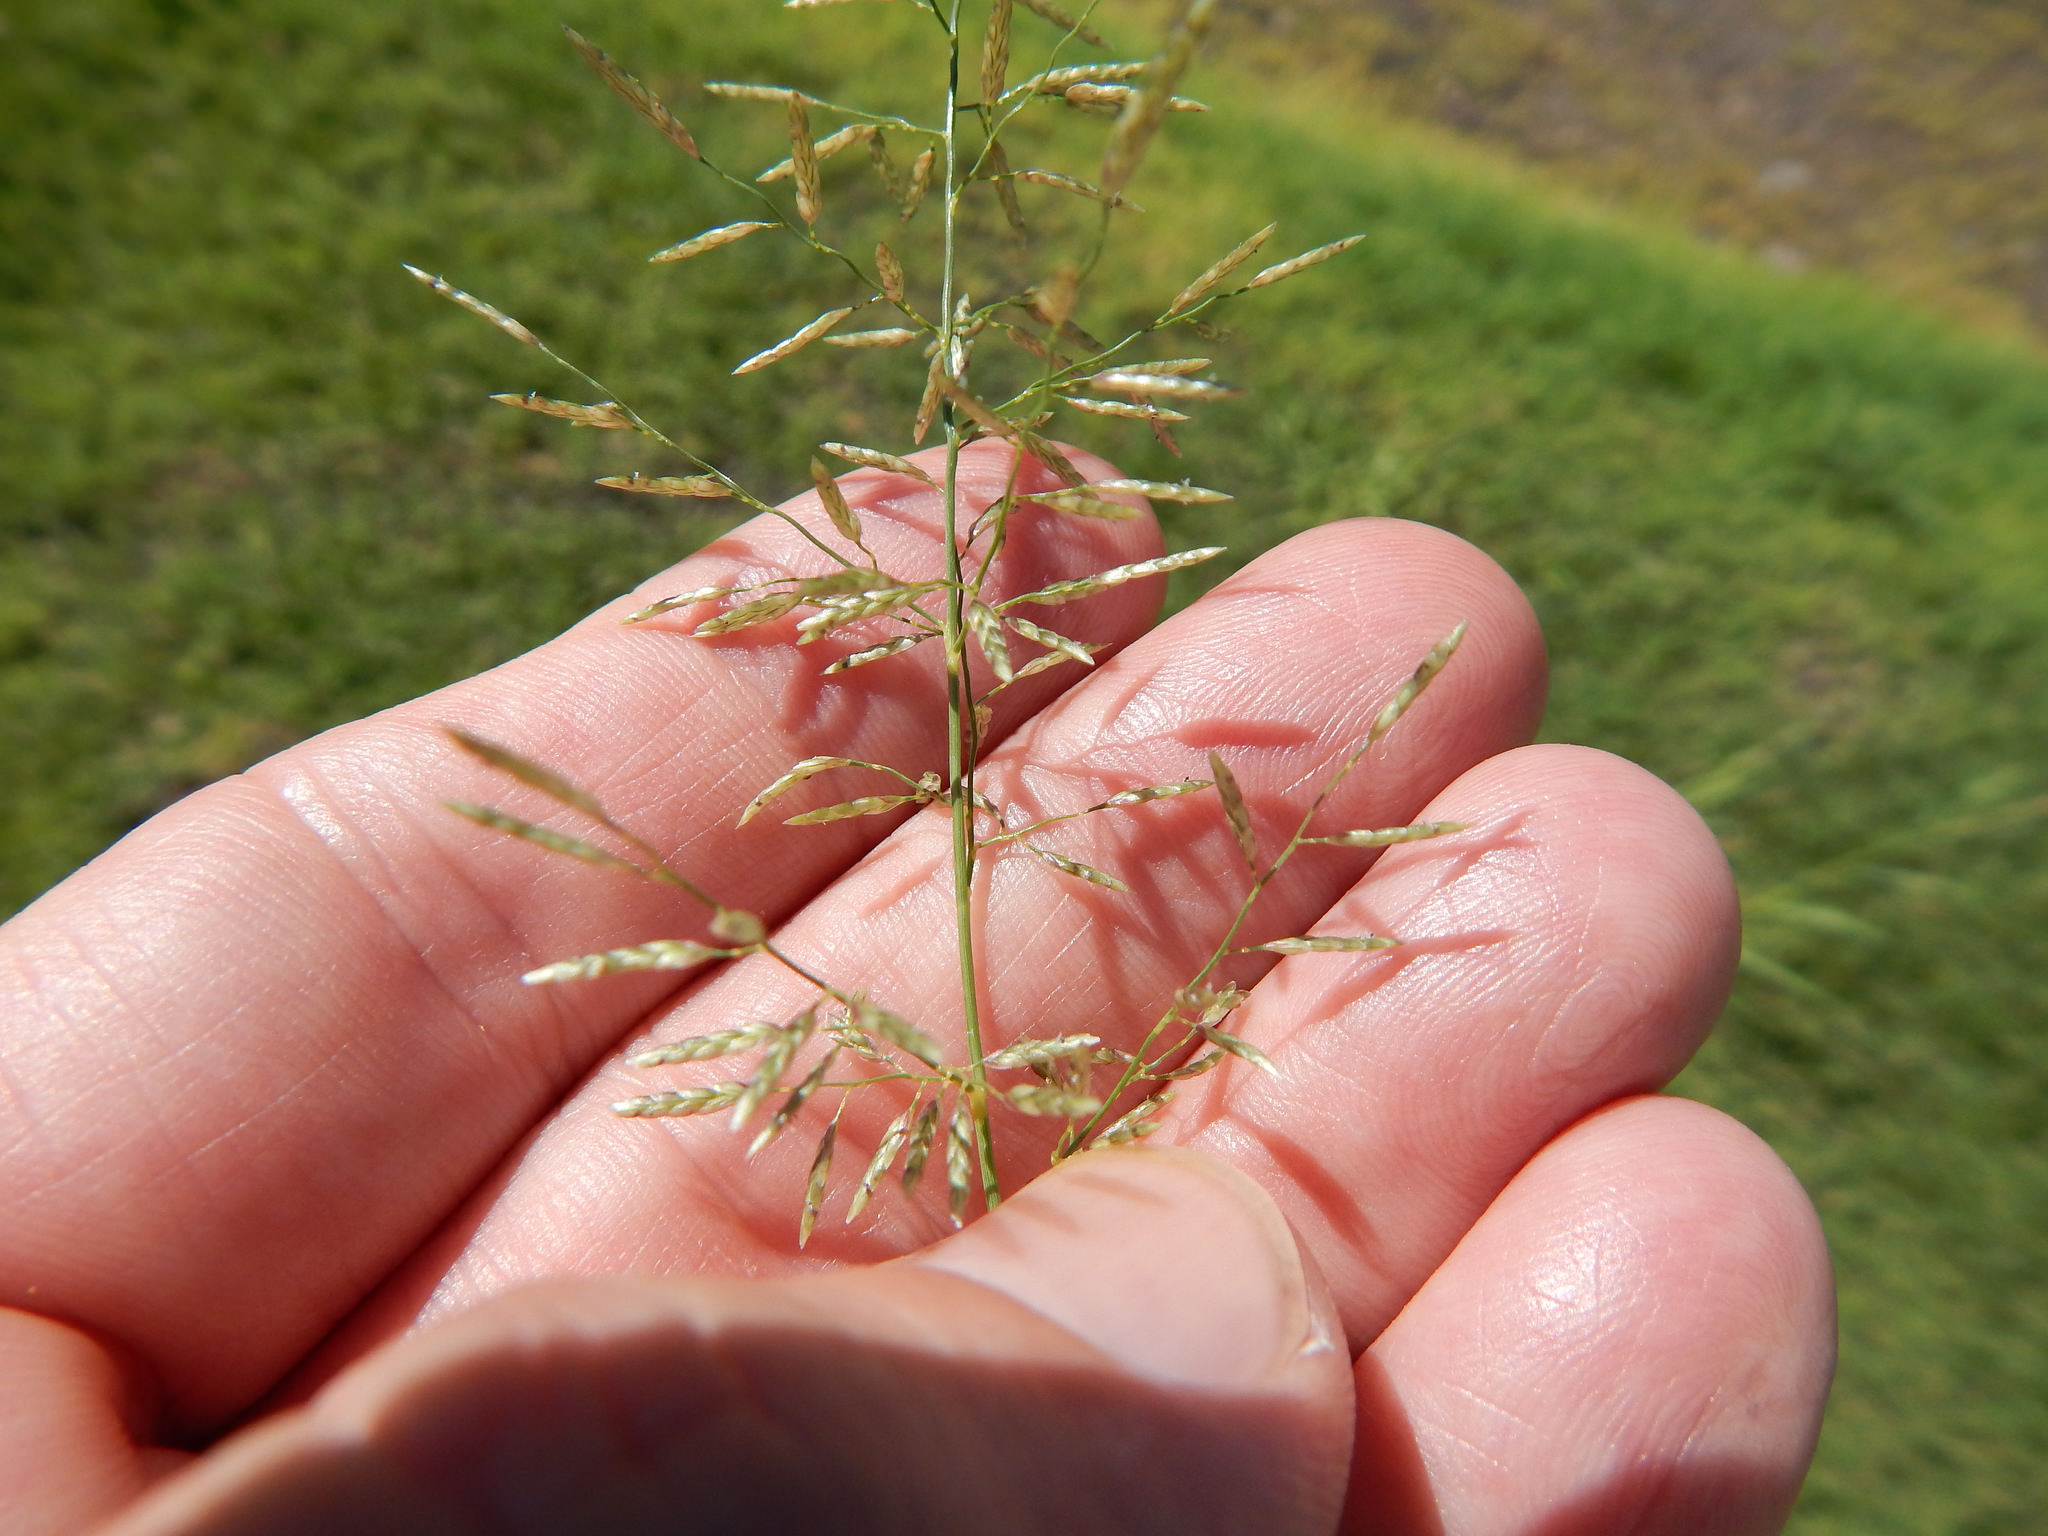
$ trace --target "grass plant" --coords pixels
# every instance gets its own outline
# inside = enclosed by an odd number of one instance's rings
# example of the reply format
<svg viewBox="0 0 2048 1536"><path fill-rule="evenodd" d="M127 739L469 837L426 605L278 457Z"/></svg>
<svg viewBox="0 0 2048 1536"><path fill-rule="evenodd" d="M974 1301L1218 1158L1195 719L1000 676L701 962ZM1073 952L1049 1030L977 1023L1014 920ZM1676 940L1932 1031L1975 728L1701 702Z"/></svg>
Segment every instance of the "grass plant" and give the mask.
<svg viewBox="0 0 2048 1536"><path fill-rule="evenodd" d="M1221 186L1244 186L1249 226L1287 214L1301 246L1368 230L1341 270L1271 291L1257 348L1212 350L1249 398L1219 404L1190 450L1200 479L1240 491L1232 507L1167 509L1176 548L1231 542L1232 554L1175 577L1177 593L1302 527L1335 516L1393 514L1439 522L1483 543L1532 593L1554 650L1550 736L1614 748L1684 787L1721 833L1743 884L1751 954L1727 1020L1679 1086L1763 1130L1815 1194L1838 1262L1844 1363L1795 1532L2027 1532L2048 1500L2048 1318L2034 1280L2048 1256L2048 1161L2038 1108L2048 1087L2047 786L2048 367L2037 352L1969 338L1836 279L1784 276L1601 211L1306 85L1282 102L1213 59L1191 89L1231 111L1183 120L1153 154L1152 239L1107 259L1111 286L1173 291L1172 256L1220 240ZM730 364L815 314L799 249L759 242L741 265L691 262L692 304L648 276L645 256L671 242L690 163L623 115L552 31L558 6L511 0L356 5L93 2L16 8L0 59L0 364L3 551L0 555L0 905L19 905L175 795L299 737L473 672L543 639L712 531L701 502L607 492L590 481L647 467L621 432L579 431L480 399L505 366L502 338L446 305L425 314L398 261L462 273L745 483L794 492L817 440L870 441L916 410L917 385L802 368L719 383ZM798 16L706 2L680 20L626 0L588 0L569 15L676 101L705 69L897 104L854 29L907 25L908 7L847 7ZM1140 477L1184 474L1142 424L1099 420L1077 430ZM749 167L784 157L786 123L733 111ZM747 216L705 196L701 226Z"/></svg>

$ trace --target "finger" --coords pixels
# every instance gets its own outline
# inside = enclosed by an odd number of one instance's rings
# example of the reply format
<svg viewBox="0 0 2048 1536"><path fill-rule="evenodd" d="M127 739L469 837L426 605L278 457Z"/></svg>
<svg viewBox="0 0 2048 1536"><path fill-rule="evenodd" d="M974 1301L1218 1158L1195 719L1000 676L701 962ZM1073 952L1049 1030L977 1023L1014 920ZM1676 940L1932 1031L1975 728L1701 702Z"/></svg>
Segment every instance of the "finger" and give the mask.
<svg viewBox="0 0 2048 1536"><path fill-rule="evenodd" d="M1358 1365L1359 1433L1345 1530L1382 1536L1504 1536L1591 1531L1657 1531L1663 1536L1766 1536L1781 1529L1813 1452L1834 1358L1833 1290L1823 1235L1802 1190L1768 1148L1733 1121L1682 1099L1641 1099L1617 1106L1569 1130L1521 1173Z"/></svg>
<svg viewBox="0 0 2048 1536"><path fill-rule="evenodd" d="M1203 1080L1170 1111L1162 1134L1234 1162L1273 1192L1329 1276L1355 1350L1371 1342L1526 1161L1563 1127L1616 1098L1661 1087L1690 1057L1725 1001L1739 942L1734 888L1716 841L1679 795L1633 764L1589 749L1542 745L1494 758L1467 773L1423 810L1420 819L1470 823L1463 834L1393 849L1318 925L1325 931L1394 933L1403 946L1377 955L1309 954L1288 959L1260 985L1233 1024L1279 1065L1280 1077L1234 1072Z"/></svg>
<svg viewBox="0 0 2048 1536"><path fill-rule="evenodd" d="M1079 1160L955 1243L898 1265L777 1282L605 1280L531 1288L367 1359L314 1402L244 1436L107 1533L111 1536L253 1536L260 1532L720 1531L1327 1532L1338 1513L1350 1440L1349 1364L1283 1222L1249 1182L1190 1154L1119 1153Z"/></svg>
<svg viewBox="0 0 2048 1536"><path fill-rule="evenodd" d="M821 557L775 519L754 523L548 645L492 673L310 742L178 805L9 925L0 959L9 1023L0 1076L0 1300L78 1320L124 1342L164 1372L173 1412L202 1423L243 1403L409 1249L675 977L573 993L522 990L516 977L537 962L625 941L701 936L704 914L671 890L588 869L482 831L440 809L444 795L492 801L537 818L549 804L455 753L439 729L450 720L549 762L595 791L692 878L718 877L722 899L777 916L852 859L880 829L851 826L792 841L731 825L741 805L791 760L822 750L922 767L938 762L944 738L938 670L918 653L842 681L816 675L835 647L692 639L615 622L652 596L707 583L818 569ZM1003 581L1035 583L1156 551L1150 522L1100 523L1042 515L1020 519ZM935 496L903 476L853 476L871 544L891 567L931 575L938 566ZM1054 620L1083 638L1119 642L1148 622L1159 582ZM967 455L969 504L999 494L1010 459L994 444ZM1061 686L1057 671L1016 692L1000 731ZM797 509L824 528L812 496Z"/></svg>
<svg viewBox="0 0 2048 1536"><path fill-rule="evenodd" d="M1231 756L1269 852L1421 656L1462 617L1473 621L1466 650L1336 802L1342 815L1403 817L1466 766L1526 737L1541 703L1542 651L1527 604L1500 568L1460 539L1416 525L1374 520L1319 529L1267 555L1106 666L1001 750L986 767L990 790L1028 816L1080 809L1114 791L1206 774L1210 747ZM796 1212L823 1112L752 1160L722 1121L624 1122L610 1104L651 1088L733 1074L723 1060L654 1078L608 1063L519 1154L473 1218L424 1255L375 1328L411 1317L425 1271L440 1277L433 1313L460 1308L515 1280L626 1268L773 1273L795 1259ZM986 957L985 1041L1082 1032L1133 1045L1224 934L1249 879L1237 844L1212 797L1188 795L1066 825L1046 841L1129 881L1130 895L1099 892L1014 851L991 856L976 907L978 952ZM934 814L915 821L793 921L778 940L813 969L917 1021L960 1059L961 1017L946 823ZM750 960L711 979L654 1029L663 1040L794 1014L817 995L779 966ZM936 1170L917 1205L879 1197L856 1229L844 1228L848 1180L834 1189L812 1251L828 1258L879 1259L923 1245L945 1230L947 1189ZM1258 917L1266 937L1297 931L1350 883L1368 856L1318 849L1299 860ZM857 1097L840 1127L840 1156L857 1171L908 1094L889 1087ZM1057 1126L1007 1115L997 1133L1008 1187L1043 1170Z"/></svg>

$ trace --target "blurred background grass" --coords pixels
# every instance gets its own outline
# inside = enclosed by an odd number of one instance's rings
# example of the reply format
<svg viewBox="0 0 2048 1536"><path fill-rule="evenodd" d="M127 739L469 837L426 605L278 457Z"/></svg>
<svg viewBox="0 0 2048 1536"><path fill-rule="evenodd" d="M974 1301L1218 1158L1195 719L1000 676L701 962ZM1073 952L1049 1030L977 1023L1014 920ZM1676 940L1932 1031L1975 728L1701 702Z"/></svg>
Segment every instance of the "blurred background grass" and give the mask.
<svg viewBox="0 0 2048 1536"><path fill-rule="evenodd" d="M1679 1087L1756 1125L1795 1166L1824 1214L1841 1275L1844 1362L1820 1458L1794 1526L1803 1533L2032 1531L2048 1508L2048 1161L2042 1133L2048 1006L2048 361L2040 347L2048 177L2011 136L2048 120L2042 26L2027 7L1974 1L1728 0L1690 9L1552 0L1247 4L1197 88L1229 110L1184 125L1139 192L1155 210L1115 275L1159 298L1268 217L1290 251L1360 228L1372 237L1343 263L1270 292L1217 354L1256 394L1210 414L1178 468L1145 437L1080 423L1074 434L1141 473L1190 472L1243 501L1172 519L1174 542L1229 542L1235 560L1328 517L1393 514L1435 521L1481 543L1526 585L1547 624L1557 674L1547 734L1627 753L1680 786L1715 824L1742 879L1749 936L1742 985L1723 1027ZM742 211L584 74L553 28L559 11L659 86L741 165L775 159L776 124L694 94L706 74L842 92L901 90L916 30L885 8L791 14L744 0L440 0L0 3L0 771L0 912L19 905L174 797L306 734L487 666L540 640L709 534L708 523L589 486L592 475L656 465L610 434L576 433L483 402L492 389L564 389L520 349L402 277L408 259L484 292L768 494L797 488L808 445L827 435L899 446L908 391L822 350L744 382L725 371L835 298L832 281L769 240L679 269L645 267L646 253Z"/></svg>

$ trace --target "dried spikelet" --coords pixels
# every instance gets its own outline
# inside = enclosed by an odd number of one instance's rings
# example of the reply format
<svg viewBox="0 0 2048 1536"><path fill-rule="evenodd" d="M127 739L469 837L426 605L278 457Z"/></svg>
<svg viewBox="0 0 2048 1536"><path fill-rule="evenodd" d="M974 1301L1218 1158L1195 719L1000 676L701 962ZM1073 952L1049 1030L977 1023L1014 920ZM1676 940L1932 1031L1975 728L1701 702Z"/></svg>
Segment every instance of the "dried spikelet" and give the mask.
<svg viewBox="0 0 2048 1536"><path fill-rule="evenodd" d="M1101 1044L1099 1037L1085 1034L1075 1034L1046 1039L1022 1038L986 1059L985 1066L994 1071L1024 1070L1079 1058Z"/></svg>
<svg viewBox="0 0 2048 1536"><path fill-rule="evenodd" d="M983 602L975 601L968 606L965 616L966 625L993 674L1000 684L1007 684L1014 680L1014 670L999 616Z"/></svg>
<svg viewBox="0 0 2048 1536"><path fill-rule="evenodd" d="M639 622L677 609L709 601L719 600L732 595L735 589L718 587L706 587L675 595L658 601L643 608L628 616L622 622L630 624Z"/></svg>
<svg viewBox="0 0 2048 1536"><path fill-rule="evenodd" d="M902 196L902 183L889 150L886 134L879 131L868 140L870 162L892 200L900 203Z"/></svg>
<svg viewBox="0 0 2048 1536"><path fill-rule="evenodd" d="M1207 756L1212 776L1222 802L1228 823L1248 865L1256 873L1257 866L1256 847L1249 809L1234 775L1218 754L1212 749Z"/></svg>
<svg viewBox="0 0 2048 1536"><path fill-rule="evenodd" d="M1012 1106L1022 1112L1031 1116L1077 1119L1092 1116L1101 1110L1103 1101L1082 1091L1051 1084L1025 1084L1008 1089L1005 1096Z"/></svg>
<svg viewBox="0 0 2048 1536"><path fill-rule="evenodd" d="M1089 812L1133 806L1161 799L1177 797L1212 787L1213 780L1188 780L1171 784L1148 786L1119 792L1088 808Z"/></svg>
<svg viewBox="0 0 2048 1536"><path fill-rule="evenodd" d="M830 311L816 318L793 335L747 360L733 370L734 375L742 375L758 371L800 350L828 332L853 313L853 308L849 307Z"/></svg>
<svg viewBox="0 0 2048 1536"><path fill-rule="evenodd" d="M1466 830L1470 824L1457 822L1415 824L1402 827L1373 830L1357 830L1334 835L1304 838L1305 843L1354 848L1371 848L1427 840Z"/></svg>
<svg viewBox="0 0 2048 1536"><path fill-rule="evenodd" d="M766 938L766 928L761 918L756 914L743 909L718 907L708 925L711 934L724 943L740 947L750 947L763 943Z"/></svg>
<svg viewBox="0 0 2048 1536"><path fill-rule="evenodd" d="M940 391L972 421L990 435L1014 440L1018 435L1018 429L944 370L940 368L935 375Z"/></svg>
<svg viewBox="0 0 2048 1536"><path fill-rule="evenodd" d="M756 1021L731 1029L687 1038L649 1049L630 1058L629 1065L644 1069L720 1057L759 1047L781 1033L782 1026Z"/></svg>
<svg viewBox="0 0 2048 1536"><path fill-rule="evenodd" d="M885 298L893 304L901 306L906 300L905 274L899 259L886 242L878 242L875 254L878 277Z"/></svg>
<svg viewBox="0 0 2048 1536"><path fill-rule="evenodd" d="M1107 42L1078 19L1068 13L1050 0L1019 0L1025 7L1060 30L1074 35L1094 47L1108 47Z"/></svg>
<svg viewBox="0 0 2048 1536"><path fill-rule="evenodd" d="M865 1208L874 1192L908 1139L910 1123L917 1109L917 1101L914 1097L911 1105L892 1121L885 1131L851 1199L844 1220L847 1225L855 1220Z"/></svg>
<svg viewBox="0 0 2048 1536"><path fill-rule="evenodd" d="M1212 381L1185 377L1181 375L1119 369L1097 374L1083 381L1087 387L1103 392L1152 399L1160 398L1184 401L1207 401L1238 397L1246 393L1242 389Z"/></svg>
<svg viewBox="0 0 2048 1536"><path fill-rule="evenodd" d="M821 445L825 451L856 465L911 477L936 488L936 482L924 469L907 459L883 451L837 442L826 442Z"/></svg>
<svg viewBox="0 0 2048 1536"><path fill-rule="evenodd" d="M600 822L609 822L608 816L594 795L560 775L504 747L456 727L444 726L443 730L458 747L487 764L508 774L562 804Z"/></svg>
<svg viewBox="0 0 2048 1536"><path fill-rule="evenodd" d="M877 646L850 654L825 667L823 675L831 676L900 654L934 637L926 633L900 637Z"/></svg>
<svg viewBox="0 0 2048 1536"><path fill-rule="evenodd" d="M1141 1139L1157 1130L1161 1122L1154 1117L1176 1096L1171 1090L1149 1096L1105 1129L1097 1139L1103 1144L1118 1145Z"/></svg>
<svg viewBox="0 0 2048 1536"><path fill-rule="evenodd" d="M1369 935L1357 936L1318 935L1281 939L1250 947L1254 950L1283 955L1338 952L1347 953L1371 952L1397 947L1400 941L1393 938Z"/></svg>
<svg viewBox="0 0 2048 1536"><path fill-rule="evenodd" d="M836 1047L817 1063L758 1133L748 1149L747 1157L755 1156L780 1135L801 1111L822 1084L838 1053Z"/></svg>
<svg viewBox="0 0 2048 1536"><path fill-rule="evenodd" d="M1190 1061L1179 1068L1169 1071L1156 1073L1154 1081L1185 1081L1204 1075L1222 1063L1228 1053L1220 1049L1213 1050Z"/></svg>
<svg viewBox="0 0 2048 1536"><path fill-rule="evenodd" d="M636 471L626 476L609 476L596 479L596 484L610 489L663 496L709 499L728 498L734 494L728 482L714 475L646 477Z"/></svg>
<svg viewBox="0 0 2048 1536"><path fill-rule="evenodd" d="M1062 582L1008 600L1000 606L1005 609L1027 603L1048 606L1060 604L1077 597L1152 575L1167 574L1204 562L1226 552L1221 546L1199 548L1108 569L1090 576Z"/></svg>
<svg viewBox="0 0 2048 1536"><path fill-rule="evenodd" d="M890 328L828 336L824 339L828 345L849 349L893 348L903 346L917 340L922 333L908 328Z"/></svg>
<svg viewBox="0 0 2048 1536"><path fill-rule="evenodd" d="M1270 224L1236 247L1198 277L1177 296L1166 312L1169 317L1193 308L1218 288L1226 279L1260 250L1277 230L1277 224Z"/></svg>
<svg viewBox="0 0 2048 1536"><path fill-rule="evenodd" d="M1012 0L993 0L983 46L980 80L981 102L986 110L991 107L1003 94L1007 78L1010 55Z"/></svg>
<svg viewBox="0 0 2048 1536"><path fill-rule="evenodd" d="M948 1125L946 1143L946 1168L948 1187L948 1208L950 1220L956 1229L962 1226L968 1201L973 1163L972 1121L967 1096L963 1093L958 1098Z"/></svg>
<svg viewBox="0 0 2048 1536"><path fill-rule="evenodd" d="M1107 190L1120 191L1129 183L1167 111L1175 87L1192 61L1197 45L1213 19L1215 0L1184 0L1179 14L1170 30L1165 45L1140 76L1137 89L1121 111L1105 151L1100 181Z"/></svg>
<svg viewBox="0 0 2048 1536"><path fill-rule="evenodd" d="M1280 1075L1278 1069L1261 1050L1240 1038L1208 1024L1197 1024L1196 1029L1209 1044L1247 1062L1256 1068L1276 1077Z"/></svg>
<svg viewBox="0 0 2048 1536"><path fill-rule="evenodd" d="M1116 479L1107 481L1095 482L1092 488L1098 491L1140 495L1150 500L1187 505L1217 504L1234 500L1233 496L1228 493L1196 487L1186 482L1164 482L1130 479Z"/></svg>
<svg viewBox="0 0 2048 1536"><path fill-rule="evenodd" d="M836 1112L822 1136L808 1176L805 1197L799 1225L798 1245L800 1249L807 1246L822 1208L829 1181L839 1120ZM841 1113L846 1101L841 1099Z"/></svg>
<svg viewBox="0 0 2048 1536"><path fill-rule="evenodd" d="M690 969L710 959L726 957L727 953L688 940L659 940L558 962L525 973L520 979L526 985L543 985L590 979L623 972L652 970L669 971Z"/></svg>
<svg viewBox="0 0 2048 1536"><path fill-rule="evenodd" d="M930 186L936 159L935 151L928 147L919 154L913 162L903 202L902 220L906 223L913 218L920 208Z"/></svg>
<svg viewBox="0 0 2048 1536"><path fill-rule="evenodd" d="M1103 520L1131 520L1142 516L1142 509L1126 501L1113 500L1084 487L1036 494L1018 500L1065 514Z"/></svg>
<svg viewBox="0 0 2048 1536"><path fill-rule="evenodd" d="M1058 871L1096 886L1126 893L1130 888L1119 879L1100 870L1038 846L1026 843L1022 846Z"/></svg>
<svg viewBox="0 0 2048 1536"><path fill-rule="evenodd" d="M1034 168L1010 173L1012 180L1063 190L1117 208L1125 208L1142 213L1143 208L1118 193L1109 191L1063 174Z"/></svg>
<svg viewBox="0 0 2048 1536"><path fill-rule="evenodd" d="M815 455L810 462L813 484L830 521L838 533L864 551L862 526L830 470Z"/></svg>
<svg viewBox="0 0 2048 1536"><path fill-rule="evenodd" d="M648 872L635 864L589 842L526 821L493 808L464 801L443 801L446 808L480 825L587 863L631 872L644 877Z"/></svg>
<svg viewBox="0 0 2048 1536"><path fill-rule="evenodd" d="M760 221L742 221L709 230L690 239L657 252L648 258L651 263L665 263L685 260L707 251L733 243L761 230L777 227L772 223Z"/></svg>
<svg viewBox="0 0 2048 1536"><path fill-rule="evenodd" d="M908 1140L901 1185L904 1196L911 1195L919 1182L934 1141L941 1105L940 1100L936 1095L917 1118Z"/></svg>
<svg viewBox="0 0 2048 1536"><path fill-rule="evenodd" d="M1128 81L1141 75L1146 67L1143 62L1102 62L1059 68L1034 75L1018 87L1018 91L1060 96L1073 86L1082 83Z"/></svg>
<svg viewBox="0 0 2048 1536"><path fill-rule="evenodd" d="M738 631L774 621L789 613L803 598L799 591L784 591L748 601L720 613L698 625L692 632L696 637L706 638Z"/></svg>
<svg viewBox="0 0 2048 1536"><path fill-rule="evenodd" d="M1057 268L1046 282L1033 291L1033 308L1040 318L1056 329L1066 326L1071 319L1078 301L1082 273L1076 264L1066 263Z"/></svg>
<svg viewBox="0 0 2048 1536"><path fill-rule="evenodd" d="M1310 267L1317 265L1347 251L1362 242L1365 237L1362 233L1323 246L1261 271L1246 284L1245 292L1260 288L1282 280Z"/></svg>
<svg viewBox="0 0 2048 1536"><path fill-rule="evenodd" d="M1052 651L1064 659L1093 667L1095 653L1104 648L1075 640L1017 617L1006 617L1004 621L1013 632Z"/></svg>
<svg viewBox="0 0 2048 1536"><path fill-rule="evenodd" d="M814 158L819 164L854 145L869 142L878 136L879 130L872 125L854 124L842 128L815 143L813 150ZM770 184L789 178L797 168L794 157L782 161L756 176L758 184Z"/></svg>
<svg viewBox="0 0 2048 1536"><path fill-rule="evenodd" d="M495 394L488 397L495 402L567 421L574 425L611 430L631 430L635 424L616 402L607 401L589 405L557 400L541 396L535 391L524 395L510 394Z"/></svg>
<svg viewBox="0 0 2048 1536"><path fill-rule="evenodd" d="M940 1070L943 1066L943 1052L937 1041L897 1014L860 997L854 1001L851 1018L856 1026L905 1051L929 1067Z"/></svg>
<svg viewBox="0 0 2048 1536"><path fill-rule="evenodd" d="M1059 397L1062 403L1088 414L1141 420L1153 423L1186 421L1190 419L1185 413L1150 404L1103 400L1063 395Z"/></svg>
<svg viewBox="0 0 2048 1536"><path fill-rule="evenodd" d="M942 359L934 353L929 366L926 384L913 425L913 441L921 445L930 432L944 399L943 389L944 371Z"/></svg>
<svg viewBox="0 0 2048 1536"><path fill-rule="evenodd" d="M820 825L838 821L885 813L907 805L928 803L930 797L919 794L869 796L821 808L786 819L784 825L797 826Z"/></svg>
<svg viewBox="0 0 2048 1536"><path fill-rule="evenodd" d="M702 157L688 129L640 82L622 69L600 49L572 29L565 26L563 32L593 69L615 93L625 100L646 120L679 148L695 160Z"/></svg>
<svg viewBox="0 0 2048 1536"><path fill-rule="evenodd" d="M446 282L442 277L428 273L408 263L401 263L404 269L417 280L471 312L485 319L515 339L527 345L539 345L538 337L521 323L484 301Z"/></svg>
<svg viewBox="0 0 2048 1536"><path fill-rule="evenodd" d="M691 1116L717 1112L736 1101L744 1090L744 1085L735 1081L707 1086L667 1092L614 1102L610 1107L613 1114L624 1117L664 1117Z"/></svg>
<svg viewBox="0 0 2048 1536"><path fill-rule="evenodd" d="M1014 184L1019 175L1010 169L1007 153L1000 142L990 142L985 151L987 169L982 178L994 185L1008 225L1012 233L1020 242L1028 239L1029 232L1023 218L1022 210Z"/></svg>

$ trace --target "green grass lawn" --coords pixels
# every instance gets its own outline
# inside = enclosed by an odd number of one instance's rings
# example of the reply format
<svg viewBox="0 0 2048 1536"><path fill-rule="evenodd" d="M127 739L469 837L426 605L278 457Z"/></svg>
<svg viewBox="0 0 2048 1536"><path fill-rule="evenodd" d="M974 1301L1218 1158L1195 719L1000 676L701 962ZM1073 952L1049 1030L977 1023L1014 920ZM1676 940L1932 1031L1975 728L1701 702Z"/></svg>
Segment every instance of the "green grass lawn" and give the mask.
<svg viewBox="0 0 2048 1536"><path fill-rule="evenodd" d="M1758 1126L1797 1168L1827 1220L1842 1283L1844 1361L1822 1453L1794 1528L1804 1533L2023 1532L2048 1499L2048 1151L2041 1126L2048 1063L2048 359L1952 332L1841 281L1786 277L1584 208L1459 149L1299 94L1282 106L1214 71L1197 88L1232 111L1192 123L1138 191L1158 212L1117 270L1165 295L1237 235L1282 216L1290 250L1361 228L1372 237L1341 265L1248 304L1218 358L1257 392L1212 412L1180 471L1242 492L1240 506L1173 518L1175 542L1230 542L1236 559L1329 517L1394 514L1442 523L1488 548L1526 585L1548 626L1557 677L1547 734L1625 752L1681 786L1715 823L1743 880L1750 946L1736 1004L1682 1087ZM539 0L443 0L442 4L80 0L11 10L0 59L0 716L0 911L20 904L173 797L310 732L463 675L533 644L705 536L708 525L589 487L592 474L667 465L484 403L490 390L564 387L524 352L403 278L410 259L493 297L764 492L792 491L819 437L895 442L904 397L820 356L736 383L724 370L820 309L838 290L766 241L740 259L648 269L647 252L742 212L585 75ZM906 34L886 7L787 14L730 1L677 8L576 0L567 17L647 75L748 166L775 158L773 121L697 101L690 85L712 74L848 89ZM1138 474L1170 467L1148 437L1079 431Z"/></svg>

